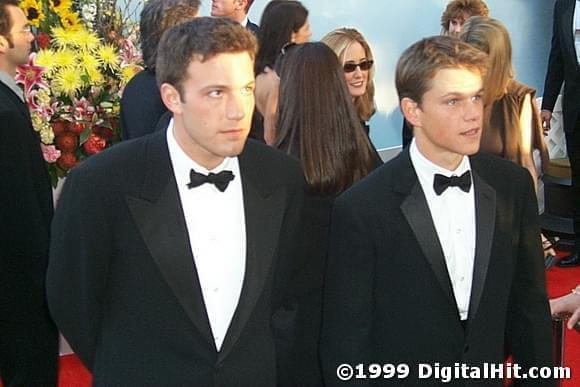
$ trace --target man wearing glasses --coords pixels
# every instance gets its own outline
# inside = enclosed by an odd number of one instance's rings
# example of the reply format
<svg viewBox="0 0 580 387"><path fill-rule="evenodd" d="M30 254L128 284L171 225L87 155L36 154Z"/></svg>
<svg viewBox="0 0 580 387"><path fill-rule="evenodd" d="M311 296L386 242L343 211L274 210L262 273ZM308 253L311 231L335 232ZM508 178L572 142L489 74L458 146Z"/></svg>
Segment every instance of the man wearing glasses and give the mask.
<svg viewBox="0 0 580 387"><path fill-rule="evenodd" d="M17 0L0 0L0 166L0 170L2 214L0 226L0 380L7 386L55 386L57 381L58 337L56 329L49 315L46 304L44 287L49 245L49 228L53 210L52 193L49 177L42 155L39 137L33 128L22 90L15 84L16 67L27 62L34 38L25 15L19 7Z"/></svg>

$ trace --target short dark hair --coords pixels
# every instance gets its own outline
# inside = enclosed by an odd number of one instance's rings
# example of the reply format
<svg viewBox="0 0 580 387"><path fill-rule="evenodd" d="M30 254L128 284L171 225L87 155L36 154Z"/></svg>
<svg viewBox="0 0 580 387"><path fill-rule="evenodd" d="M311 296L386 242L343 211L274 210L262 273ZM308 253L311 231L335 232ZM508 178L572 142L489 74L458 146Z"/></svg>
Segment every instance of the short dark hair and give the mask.
<svg viewBox="0 0 580 387"><path fill-rule="evenodd" d="M474 16L489 16L489 10L486 4L483 0L451 0L448 4L441 17L441 26L444 32L449 32L449 24L451 20L456 18L463 14L469 15L469 17Z"/></svg>
<svg viewBox="0 0 580 387"><path fill-rule="evenodd" d="M259 50L256 58L255 73L258 74L262 72L266 66L273 67L282 47L290 41L293 32L297 32L305 24L308 17L308 11L299 1L291 0L272 0L267 5L262 14L258 34Z"/></svg>
<svg viewBox="0 0 580 387"><path fill-rule="evenodd" d="M408 98L420 104L423 96L431 87L430 82L439 70L453 68L462 68L478 72L484 77L486 73L488 64L487 54L466 43L461 41L454 37L444 36L435 36L422 39L405 50L397 62L395 81L399 99Z"/></svg>
<svg viewBox="0 0 580 387"><path fill-rule="evenodd" d="M143 59L147 68L153 70L155 69L157 54L157 48L162 35L165 30L179 23L190 19L197 15L200 5L200 0L148 0L144 6L140 16L140 42L142 51Z"/></svg>
<svg viewBox="0 0 580 387"><path fill-rule="evenodd" d="M0 0L0 35L5 36L9 42L9 44L13 44L11 38L9 34L12 27L12 21L10 15L8 11L8 6L14 6L19 7L19 0Z"/></svg>
<svg viewBox="0 0 580 387"><path fill-rule="evenodd" d="M171 28L164 33L159 44L156 65L156 77L158 85L165 83L173 85L183 98L182 83L187 77L187 68L192 60L197 60L203 62L219 54L226 53L236 53L247 52L254 60L257 47L256 39L252 33L237 23L225 18L199 17Z"/></svg>
<svg viewBox="0 0 580 387"><path fill-rule="evenodd" d="M316 42L293 46L285 55L284 64L281 73L277 128L278 132L277 147L301 160L302 168L309 187L315 192L322 194L335 194L340 193L373 170L379 161L367 135L364 131L348 90L343 70L335 53L324 43Z"/></svg>

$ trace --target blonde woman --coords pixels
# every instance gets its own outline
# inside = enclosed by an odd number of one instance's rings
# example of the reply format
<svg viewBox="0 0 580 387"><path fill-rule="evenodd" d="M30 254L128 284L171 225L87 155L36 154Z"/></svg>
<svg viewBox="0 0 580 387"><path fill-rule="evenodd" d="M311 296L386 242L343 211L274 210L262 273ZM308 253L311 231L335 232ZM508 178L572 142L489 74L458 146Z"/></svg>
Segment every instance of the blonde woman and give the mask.
<svg viewBox="0 0 580 387"><path fill-rule="evenodd" d="M349 92L355 105L360 120L367 132L369 131L368 122L375 111L374 95L375 91L374 82L374 60L371 48L361 33L353 28L340 28L332 31L323 37L321 41L331 48L338 57L343 69Z"/></svg>
<svg viewBox="0 0 580 387"><path fill-rule="evenodd" d="M480 16L475 16L468 19L459 34L459 38L489 55L489 68L485 83L484 102L486 107L484 114L484 128L481 139L481 150L510 160L526 168L532 177L537 192L543 164L547 163L548 159L547 149L543 137L543 133L538 108L535 102L535 89L516 81L514 77L514 70L512 62L512 48L508 31L500 21L492 18ZM550 243L542 234L542 240L546 250L545 255L554 255L555 251L550 247ZM534 157L534 153L539 154L538 163Z"/></svg>

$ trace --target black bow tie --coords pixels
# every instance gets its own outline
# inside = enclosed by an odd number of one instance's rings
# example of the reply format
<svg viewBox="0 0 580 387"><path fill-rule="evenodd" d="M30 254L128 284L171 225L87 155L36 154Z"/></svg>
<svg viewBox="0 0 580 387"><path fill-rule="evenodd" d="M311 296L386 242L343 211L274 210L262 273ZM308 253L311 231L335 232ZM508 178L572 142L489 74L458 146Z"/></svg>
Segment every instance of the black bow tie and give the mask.
<svg viewBox="0 0 580 387"><path fill-rule="evenodd" d="M434 182L433 186L434 190L437 195L441 195L448 187L458 187L465 192L469 192L471 185L471 175L469 170L460 176L453 176L449 177L439 174L434 174Z"/></svg>
<svg viewBox="0 0 580 387"><path fill-rule="evenodd" d="M193 169L191 169L190 174L190 181L187 185L189 189L199 186L206 183L214 184L219 191L224 192L229 184L229 182L233 180L235 176L231 171L227 170L222 171L216 174L211 172L207 175L202 174L197 172Z"/></svg>

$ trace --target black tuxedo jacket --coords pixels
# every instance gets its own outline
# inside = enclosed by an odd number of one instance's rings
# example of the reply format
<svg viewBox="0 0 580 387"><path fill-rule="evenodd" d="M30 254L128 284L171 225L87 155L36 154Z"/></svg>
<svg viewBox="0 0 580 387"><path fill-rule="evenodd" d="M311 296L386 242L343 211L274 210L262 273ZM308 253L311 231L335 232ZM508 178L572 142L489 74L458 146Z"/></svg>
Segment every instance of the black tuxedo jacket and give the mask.
<svg viewBox="0 0 580 387"><path fill-rule="evenodd" d="M246 29L247 29L250 31L255 35L257 35L259 30L259 26L256 24L252 22L248 19L248 21L246 25Z"/></svg>
<svg viewBox="0 0 580 387"><path fill-rule="evenodd" d="M55 215L48 276L49 306L59 328L87 367L93 372L95 385L112 386L166 385L171 386L269 386L286 383L293 344L297 305L288 288L300 257L295 251L294 234L299 232L303 194L303 180L298 163L279 152L250 140L239 158L245 209L247 242L246 271L239 303L220 351L216 350L191 250L178 192L168 152L165 130L120 144L85 161L69 174Z"/></svg>
<svg viewBox="0 0 580 387"><path fill-rule="evenodd" d="M5 384L15 383L52 385L56 383L57 341L57 332L50 318L46 304L44 285L48 256L50 223L53 211L52 194L49 175L41 152L39 135L33 129L27 105L6 85L0 81L0 172L1 187L0 192L1 214L0 227L0 368Z"/></svg>
<svg viewBox="0 0 580 387"><path fill-rule="evenodd" d="M145 69L133 77L126 86L122 95L120 112L122 137L124 140L137 138L154 132L161 116L168 111L161 98L159 88L156 82L155 72Z"/></svg>
<svg viewBox="0 0 580 387"><path fill-rule="evenodd" d="M580 66L577 59L573 34L574 20L575 0L557 0L554 9L552 43L544 89L542 104L542 109L553 111L554 106L564 82L563 104L564 122L564 131L574 131L576 123L579 118L580 108Z"/></svg>
<svg viewBox="0 0 580 387"><path fill-rule="evenodd" d="M480 365L485 362L500 364L504 361L505 342L520 366L551 365L551 323L546 294L535 197L529 173L512 163L489 155L480 154L471 158L476 204L476 247L473 278L467 327L462 327L444 257L423 191L411 163L408 150L404 150L400 155L377 170L338 198L333 211L327 272L326 277L321 352L324 375L327 386L344 385L335 377L338 364L378 363L409 364L411 376L405 379L379 379L378 384L410 385L439 384L441 380L429 379L417 380L418 363L450 365L457 363ZM503 385L500 379L472 381L460 380L456 384ZM353 385L370 384L370 380L353 379Z"/></svg>

